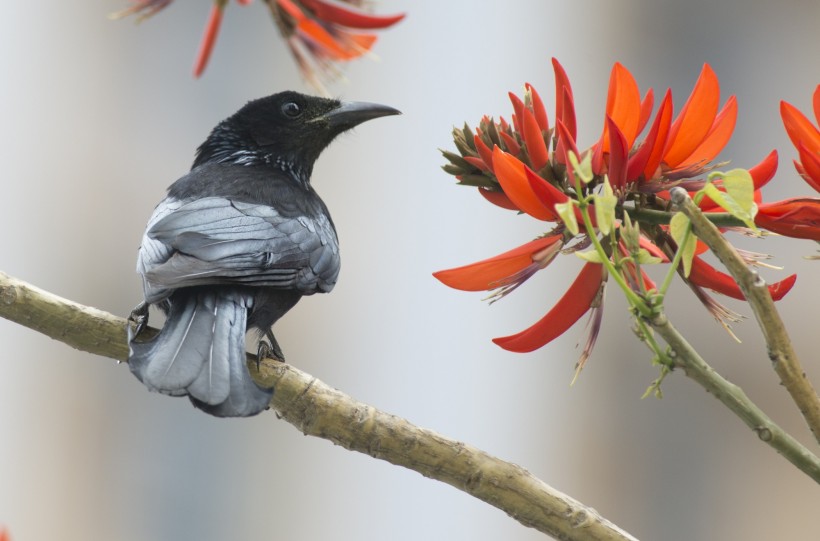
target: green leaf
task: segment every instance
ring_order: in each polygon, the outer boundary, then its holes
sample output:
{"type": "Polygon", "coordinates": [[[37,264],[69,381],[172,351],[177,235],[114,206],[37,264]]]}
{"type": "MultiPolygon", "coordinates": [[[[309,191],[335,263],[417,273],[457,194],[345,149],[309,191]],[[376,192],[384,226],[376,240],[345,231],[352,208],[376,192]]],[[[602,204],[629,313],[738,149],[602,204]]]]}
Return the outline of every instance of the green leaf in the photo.
{"type": "Polygon", "coordinates": [[[605,175],[603,187],[603,193],[594,195],[593,198],[597,226],[603,235],[608,235],[612,229],[615,219],[615,210],[618,200],[613,191],[607,177],[605,175]]]}
{"type": "Polygon", "coordinates": [[[753,216],[752,210],[755,206],[754,197],[754,182],[748,170],[742,169],[733,169],[723,174],[723,185],[727,193],[736,201],[740,208],[749,213],[753,216]]]}
{"type": "Polygon", "coordinates": [[[577,235],[579,233],[579,229],[576,216],[574,210],[574,205],[572,200],[563,203],[555,204],[555,209],[567,228],[573,235],[577,235]]]}
{"type": "Polygon", "coordinates": [[[750,229],[757,230],[753,219],[757,212],[757,207],[754,201],[754,185],[752,177],[746,169],[734,169],[724,173],[720,172],[710,173],[708,181],[702,192],[733,216],[743,221],[750,229]],[[711,182],[715,179],[722,179],[725,192],[721,191],[711,182]]]}
{"type": "Polygon", "coordinates": [[[645,249],[641,248],[638,252],[638,263],[643,265],[648,264],[658,264],[664,260],[653,255],[645,249]]]}
{"type": "Polygon", "coordinates": [[[579,162],[578,157],[574,152],[570,151],[568,154],[570,165],[576,177],[580,178],[584,184],[587,184],[593,180],[594,176],[591,163],[591,152],[588,152],[585,156],[582,161],[579,162]]]}
{"type": "Polygon", "coordinates": [[[672,218],[670,222],[670,232],[673,238],[678,245],[678,249],[681,253],[681,260],[684,270],[684,276],[689,277],[697,243],[695,235],[691,233],[691,224],[689,219],[682,212],[678,212],[672,218]]]}
{"type": "Polygon", "coordinates": [[[584,260],[591,263],[596,263],[600,264],[603,263],[603,259],[599,253],[595,250],[589,250],[591,251],[579,252],[575,252],[575,255],[584,260]]]}

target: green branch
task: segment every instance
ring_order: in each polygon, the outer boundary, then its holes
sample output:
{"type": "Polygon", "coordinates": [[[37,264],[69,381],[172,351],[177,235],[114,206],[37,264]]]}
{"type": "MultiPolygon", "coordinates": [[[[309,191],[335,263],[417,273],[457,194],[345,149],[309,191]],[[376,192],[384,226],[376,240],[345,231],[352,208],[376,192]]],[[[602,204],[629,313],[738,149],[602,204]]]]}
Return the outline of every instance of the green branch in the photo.
{"type": "MultiPolygon", "coordinates": [[[[644,208],[636,209],[625,208],[622,210],[631,217],[633,221],[639,221],[644,224],[664,225],[668,225],[674,213],[665,211],[644,208]]],[[[718,227],[746,227],[746,225],[740,220],[728,213],[710,213],[704,215],[704,218],[713,224],[718,227]]]]}
{"type": "Polygon", "coordinates": [[[695,204],[682,188],[674,188],[671,192],[673,204],[677,207],[690,219],[694,233],[706,244],[724,265],[737,283],[753,311],[767,343],[769,356],[775,371],[803,415],[815,438],[820,442],[820,401],[798,358],[783,322],[771,297],[766,283],[758,273],[747,265],[734,248],[723,236],[717,228],[695,204]]]}
{"type": "Polygon", "coordinates": [[[811,478],[820,484],[820,459],[782,429],[748,398],[741,388],[726,380],[711,367],[702,358],[671,324],[665,314],[659,313],[647,321],[667,343],[675,354],[672,359],[676,367],[682,368],[686,374],[719,400],[734,413],[765,442],[811,478]]]}

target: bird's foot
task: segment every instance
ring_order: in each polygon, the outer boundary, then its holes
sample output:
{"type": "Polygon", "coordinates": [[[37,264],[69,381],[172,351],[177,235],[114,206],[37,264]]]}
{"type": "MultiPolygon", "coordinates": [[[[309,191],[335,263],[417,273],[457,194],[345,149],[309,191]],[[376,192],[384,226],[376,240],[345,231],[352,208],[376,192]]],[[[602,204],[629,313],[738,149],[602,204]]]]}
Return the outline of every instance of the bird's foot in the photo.
{"type": "Polygon", "coordinates": [[[128,341],[130,342],[140,334],[148,324],[149,316],[149,306],[146,302],[142,302],[132,310],[127,319],[129,323],[128,328],[128,341]],[[134,324],[133,329],[130,323],[134,324]]]}
{"type": "Polygon", "coordinates": [[[263,358],[270,358],[281,362],[285,362],[284,354],[272,333],[270,332],[265,334],[268,340],[262,339],[259,342],[257,352],[257,369],[259,368],[259,364],[263,358]]]}

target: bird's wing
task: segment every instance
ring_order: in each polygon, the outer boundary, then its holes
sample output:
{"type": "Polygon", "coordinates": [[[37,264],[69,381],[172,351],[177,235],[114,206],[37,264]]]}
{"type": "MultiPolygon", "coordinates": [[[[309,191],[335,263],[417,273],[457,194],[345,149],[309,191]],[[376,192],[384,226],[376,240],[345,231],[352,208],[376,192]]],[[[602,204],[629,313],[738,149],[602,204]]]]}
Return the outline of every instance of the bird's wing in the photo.
{"type": "Polygon", "coordinates": [[[188,286],[215,284],[234,284],[290,288],[307,293],[331,290],[338,275],[340,263],[336,233],[328,216],[321,212],[313,216],[285,216],[270,206],[235,201],[221,197],[208,197],[184,203],[167,199],[157,207],[145,233],[137,267],[146,281],[146,298],[163,296],[168,290],[188,286]]]}

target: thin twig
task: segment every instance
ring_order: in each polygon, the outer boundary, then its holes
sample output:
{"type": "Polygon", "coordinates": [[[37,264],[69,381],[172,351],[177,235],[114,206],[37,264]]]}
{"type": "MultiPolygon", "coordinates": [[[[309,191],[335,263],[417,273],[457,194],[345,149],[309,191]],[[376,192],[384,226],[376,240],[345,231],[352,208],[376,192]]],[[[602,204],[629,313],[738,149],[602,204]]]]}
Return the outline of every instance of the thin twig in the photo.
{"type": "Polygon", "coordinates": [[[752,309],[767,343],[769,357],[776,373],[798,407],[815,437],[820,443],[820,399],[803,369],[765,282],[758,272],[747,265],[734,248],[723,236],[714,224],[709,221],[682,188],[674,188],[671,192],[673,204],[681,210],[690,220],[695,234],[707,245],[723,264],[734,278],[752,309]]]}
{"type": "Polygon", "coordinates": [[[676,367],[682,368],[686,374],[719,400],[757,434],[760,439],[771,446],[799,469],[820,484],[820,459],[781,428],[750,400],[741,388],[725,379],[710,366],[703,359],[671,324],[664,313],[658,313],[647,321],[670,347],[675,355],[670,355],[676,367]]]}
{"type": "MultiPolygon", "coordinates": [[[[635,541],[633,537],[599,515],[595,510],[552,488],[520,466],[504,461],[474,447],[448,438],[360,402],[290,365],[265,359],[257,372],[255,356],[248,355],[249,367],[260,383],[276,387],[270,408],[305,434],[326,439],[346,448],[419,472],[423,475],[449,484],[504,511],[522,524],[561,540],[590,541],[596,540],[635,541]]],[[[60,298],[0,272],[0,315],[80,350],[122,361],[127,360],[126,320],[113,315],[60,298]]]]}

